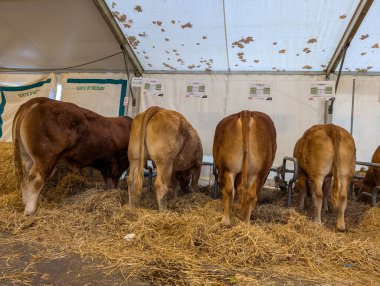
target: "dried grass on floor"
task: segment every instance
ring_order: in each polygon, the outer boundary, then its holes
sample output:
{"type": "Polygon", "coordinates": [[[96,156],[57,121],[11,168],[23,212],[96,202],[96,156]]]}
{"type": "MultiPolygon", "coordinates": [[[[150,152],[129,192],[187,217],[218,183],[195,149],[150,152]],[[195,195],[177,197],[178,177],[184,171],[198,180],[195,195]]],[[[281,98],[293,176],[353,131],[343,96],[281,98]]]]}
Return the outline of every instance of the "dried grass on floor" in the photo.
{"type": "Polygon", "coordinates": [[[94,257],[104,258],[106,262],[102,265],[94,265],[98,270],[111,275],[116,272],[121,272],[127,280],[134,276],[142,278],[153,285],[253,285],[290,283],[298,285],[303,284],[326,283],[333,285],[349,284],[372,285],[377,284],[380,279],[378,268],[380,264],[380,245],[379,241],[380,221],[380,208],[373,209],[354,201],[349,202],[346,221],[349,231],[344,234],[335,230],[335,215],[323,214],[322,218],[327,220],[324,225],[317,225],[312,222],[309,213],[300,213],[294,210],[285,208],[282,199],[272,204],[259,205],[253,214],[254,220],[249,226],[233,217],[233,227],[227,228],[220,225],[222,207],[220,202],[202,194],[188,194],[177,199],[169,198],[169,211],[158,212],[154,194],[146,191],[142,194],[141,208],[131,210],[127,205],[127,194],[125,190],[115,190],[107,192],[96,188],[75,194],[67,190],[67,197],[58,203],[43,199],[36,215],[32,217],[25,217],[20,209],[10,203],[0,208],[0,230],[14,234],[6,243],[24,242],[38,248],[38,254],[34,259],[52,259],[72,253],[80,254],[83,258],[94,257]],[[123,239],[128,234],[134,234],[130,240],[123,239]]]}

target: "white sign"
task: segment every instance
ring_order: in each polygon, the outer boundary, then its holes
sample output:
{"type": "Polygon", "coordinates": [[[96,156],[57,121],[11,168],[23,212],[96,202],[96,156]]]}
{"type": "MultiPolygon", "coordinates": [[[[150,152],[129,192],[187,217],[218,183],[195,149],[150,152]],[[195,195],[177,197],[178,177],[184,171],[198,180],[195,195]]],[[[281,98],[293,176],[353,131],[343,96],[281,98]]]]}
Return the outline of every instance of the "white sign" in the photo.
{"type": "Polygon", "coordinates": [[[326,100],[335,97],[335,81],[318,81],[316,82],[312,82],[310,85],[309,96],[309,100],[319,99],[326,100]]]}
{"type": "Polygon", "coordinates": [[[194,97],[203,98],[207,98],[206,91],[206,86],[204,83],[198,82],[188,82],[186,88],[186,97],[194,97]]]}
{"type": "Polygon", "coordinates": [[[140,78],[134,77],[132,79],[131,86],[134,87],[143,87],[144,85],[144,78],[138,77],[140,78]]]}
{"type": "Polygon", "coordinates": [[[248,99],[259,99],[272,100],[271,91],[271,84],[267,82],[264,82],[260,83],[256,83],[250,84],[249,94],[248,99]]]}
{"type": "Polygon", "coordinates": [[[153,79],[147,78],[144,81],[143,91],[143,95],[144,95],[163,96],[162,85],[161,81],[157,79],[153,79]]]}

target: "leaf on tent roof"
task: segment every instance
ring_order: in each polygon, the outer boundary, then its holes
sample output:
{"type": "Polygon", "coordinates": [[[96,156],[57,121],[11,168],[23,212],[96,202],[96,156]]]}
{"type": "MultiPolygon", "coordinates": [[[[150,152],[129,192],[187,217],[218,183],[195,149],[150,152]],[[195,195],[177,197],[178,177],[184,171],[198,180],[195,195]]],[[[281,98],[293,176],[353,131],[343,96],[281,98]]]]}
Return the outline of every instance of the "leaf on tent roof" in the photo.
{"type": "Polygon", "coordinates": [[[162,63],[164,66],[172,70],[176,70],[176,68],[175,68],[169,64],[166,63],[162,63]]]}
{"type": "Polygon", "coordinates": [[[232,42],[232,47],[235,48],[233,47],[237,47],[241,49],[245,48],[244,47],[244,44],[249,44],[249,43],[254,41],[253,37],[249,36],[248,36],[245,38],[243,37],[239,40],[232,42]]]}
{"type": "Polygon", "coordinates": [[[361,52],[360,56],[361,55],[362,56],[366,55],[366,52],[361,52]]]}
{"type": "Polygon", "coordinates": [[[183,25],[181,25],[182,29],[188,28],[192,28],[194,26],[189,22],[183,25]]]}
{"type": "Polygon", "coordinates": [[[368,38],[370,36],[367,34],[364,35],[364,34],[360,36],[360,40],[364,40],[368,38]]]}
{"type": "Polygon", "coordinates": [[[286,53],[286,49],[282,49],[278,51],[280,52],[278,53],[282,54],[285,54],[286,53]]]}
{"type": "Polygon", "coordinates": [[[317,41],[317,39],[316,38],[312,38],[308,40],[307,44],[310,44],[318,42],[317,41]]]}
{"type": "Polygon", "coordinates": [[[344,14],[342,15],[340,15],[339,17],[340,19],[344,19],[348,16],[344,14]]]}
{"type": "Polygon", "coordinates": [[[312,69],[312,66],[308,65],[303,66],[303,69],[308,69],[308,70],[312,69]]]}
{"type": "Polygon", "coordinates": [[[138,12],[142,12],[142,9],[140,5],[136,5],[134,9],[138,12]]]}
{"type": "Polygon", "coordinates": [[[311,50],[310,49],[306,47],[306,48],[303,49],[303,52],[307,53],[307,54],[311,52],[311,50]]]}
{"type": "Polygon", "coordinates": [[[379,48],[379,44],[377,43],[375,44],[370,48],[379,48]]]}

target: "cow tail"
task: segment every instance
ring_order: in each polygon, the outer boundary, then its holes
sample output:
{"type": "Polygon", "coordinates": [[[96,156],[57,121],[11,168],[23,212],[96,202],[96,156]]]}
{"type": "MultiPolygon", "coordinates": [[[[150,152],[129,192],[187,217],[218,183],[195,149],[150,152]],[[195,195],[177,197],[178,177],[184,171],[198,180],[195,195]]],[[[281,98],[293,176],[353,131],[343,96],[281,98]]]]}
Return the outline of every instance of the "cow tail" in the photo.
{"type": "Polygon", "coordinates": [[[251,114],[250,111],[245,110],[240,113],[240,116],[242,124],[242,130],[243,146],[243,150],[242,171],[242,181],[241,183],[244,188],[248,188],[248,166],[249,138],[250,124],[249,126],[251,114]]]}
{"type": "Polygon", "coordinates": [[[340,146],[341,136],[339,131],[337,127],[332,125],[330,129],[328,134],[331,140],[332,140],[334,152],[333,161],[333,184],[331,197],[332,201],[334,207],[337,209],[340,190],[340,168],[341,164],[340,159],[340,146]]]}
{"type": "Polygon", "coordinates": [[[138,171],[136,175],[136,185],[139,190],[141,190],[143,185],[143,169],[145,161],[145,140],[146,130],[148,123],[153,116],[162,108],[155,106],[146,110],[143,116],[141,128],[140,147],[139,162],[138,171]]]}
{"type": "Polygon", "coordinates": [[[20,134],[20,123],[19,121],[21,120],[19,112],[18,112],[15,117],[12,128],[12,136],[14,148],[13,147],[14,157],[14,168],[16,179],[16,185],[17,189],[20,189],[21,183],[22,180],[24,175],[22,162],[20,148],[21,141],[20,134]]]}

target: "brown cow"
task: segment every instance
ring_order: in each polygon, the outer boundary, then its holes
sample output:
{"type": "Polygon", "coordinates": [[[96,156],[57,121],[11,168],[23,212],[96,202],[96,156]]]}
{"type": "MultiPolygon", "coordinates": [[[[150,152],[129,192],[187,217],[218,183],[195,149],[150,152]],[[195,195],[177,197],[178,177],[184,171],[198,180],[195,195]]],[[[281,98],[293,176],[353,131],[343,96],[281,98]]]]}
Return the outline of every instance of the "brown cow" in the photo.
{"type": "Polygon", "coordinates": [[[130,162],[130,170],[128,178],[129,204],[132,208],[138,203],[142,189],[143,166],[147,159],[151,159],[157,167],[157,176],[155,182],[155,188],[159,210],[166,210],[168,186],[171,181],[175,191],[180,187],[189,186],[192,191],[197,190],[202,162],[203,154],[201,142],[197,132],[185,118],[180,113],[155,106],[148,108],[148,109],[134,118],[131,130],[131,137],[130,146],[128,152],[128,158],[130,162]]]}
{"type": "Polygon", "coordinates": [[[213,147],[213,154],[215,167],[218,171],[218,177],[220,178],[224,209],[224,214],[221,222],[226,225],[230,225],[230,213],[236,184],[237,188],[240,216],[247,222],[249,222],[251,213],[255,206],[257,201],[257,196],[263,185],[269,173],[275,157],[276,147],[276,131],[273,123],[269,116],[261,112],[241,111],[240,113],[234,114],[227,117],[220,121],[216,128],[213,147]]]}
{"type": "MultiPolygon", "coordinates": [[[[309,128],[297,142],[294,151],[294,157],[297,158],[299,166],[299,173],[295,188],[300,191],[300,208],[303,208],[307,188],[309,188],[312,195],[315,215],[315,222],[321,223],[321,214],[323,195],[327,200],[327,191],[330,189],[331,180],[333,177],[333,189],[331,194],[333,206],[338,209],[337,228],[340,230],[345,230],[344,214],[347,204],[347,193],[350,182],[354,174],[356,159],[356,151],[354,139],[346,130],[338,126],[331,124],[325,125],[316,125],[309,128]]],[[[325,201],[325,206],[328,204],[326,199],[325,201]]]]}
{"type": "MultiPolygon", "coordinates": [[[[373,188],[377,187],[375,186],[380,186],[380,168],[369,167],[363,181],[363,185],[359,192],[363,192],[372,193],[373,188]]],[[[380,163],[380,144],[372,156],[372,158],[371,162],[374,163],[380,163]]]]}
{"type": "Polygon", "coordinates": [[[22,190],[23,201],[25,205],[25,214],[30,215],[35,213],[37,209],[37,203],[40,192],[46,180],[52,174],[58,160],[63,159],[72,167],[78,169],[83,167],[90,166],[100,171],[106,183],[106,188],[116,187],[120,176],[129,166],[127,154],[132,119],[128,117],[107,118],[71,103],[61,102],[45,98],[35,98],[22,105],[17,112],[14,119],[12,132],[14,145],[14,158],[16,174],[19,186],[22,190]]]}

